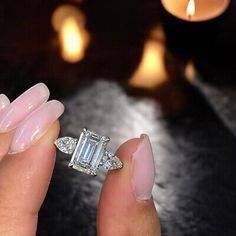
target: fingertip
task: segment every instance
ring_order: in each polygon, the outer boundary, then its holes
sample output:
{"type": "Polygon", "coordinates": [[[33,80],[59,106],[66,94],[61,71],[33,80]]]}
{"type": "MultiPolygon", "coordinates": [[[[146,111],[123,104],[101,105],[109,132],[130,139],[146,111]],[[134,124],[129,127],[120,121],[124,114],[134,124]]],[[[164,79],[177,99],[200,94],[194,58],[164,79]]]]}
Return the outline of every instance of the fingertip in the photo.
{"type": "Polygon", "coordinates": [[[160,235],[160,227],[157,215],[153,201],[151,197],[151,190],[152,192],[154,174],[153,157],[150,142],[148,136],[143,135],[139,138],[135,138],[127,141],[118,148],[116,154],[123,163],[123,168],[119,170],[109,171],[105,180],[102,190],[99,203],[97,218],[97,229],[98,235],[148,235],[160,235]]]}
{"type": "MultiPolygon", "coordinates": [[[[132,172],[132,156],[133,154],[137,149],[140,143],[141,139],[139,138],[135,138],[128,140],[121,145],[117,150],[116,152],[116,156],[120,159],[123,164],[123,168],[119,169],[108,171],[102,190],[101,197],[102,199],[104,196],[105,199],[110,197],[110,193],[112,192],[114,193],[120,189],[121,189],[129,194],[126,195],[127,198],[130,193],[131,192],[127,190],[130,188],[129,184],[129,180],[133,177],[131,176],[132,172]],[[117,186],[117,188],[114,188],[114,182],[117,186]]],[[[119,193],[118,192],[115,196],[119,195],[119,193]]],[[[121,193],[121,195],[121,200],[123,197],[121,193]]]]}
{"type": "MultiPolygon", "coordinates": [[[[47,135],[44,135],[42,138],[42,142],[46,143],[45,144],[45,145],[49,145],[52,146],[52,145],[59,135],[60,131],[60,124],[58,120],[56,120],[48,130],[47,133],[47,135]]],[[[54,145],[53,146],[54,148],[54,145]]]]}
{"type": "MultiPolygon", "coordinates": [[[[58,101],[54,100],[49,102],[48,102],[41,106],[41,107],[30,114],[27,119],[22,122],[17,128],[14,134],[10,148],[9,153],[10,154],[14,154],[22,152],[28,149],[33,145],[38,142],[39,138],[40,140],[44,135],[51,127],[54,122],[61,116],[64,111],[64,107],[62,103],[58,101]]],[[[50,137],[51,139],[51,135],[47,135],[48,140],[50,137]]],[[[57,130],[55,130],[56,134],[53,136],[57,135],[57,130]]]]}
{"type": "Polygon", "coordinates": [[[126,162],[131,161],[132,155],[134,153],[138,146],[141,140],[140,138],[135,138],[128,140],[125,142],[117,149],[116,154],[119,158],[121,161],[126,162]]]}
{"type": "Polygon", "coordinates": [[[0,123],[0,132],[3,133],[8,132],[15,129],[31,112],[35,110],[47,101],[50,93],[46,85],[42,83],[39,83],[30,88],[23,93],[18,97],[6,108],[1,116],[0,123]]]}
{"type": "Polygon", "coordinates": [[[8,98],[5,94],[0,94],[0,113],[4,111],[3,110],[10,104],[10,102],[8,98]]]}

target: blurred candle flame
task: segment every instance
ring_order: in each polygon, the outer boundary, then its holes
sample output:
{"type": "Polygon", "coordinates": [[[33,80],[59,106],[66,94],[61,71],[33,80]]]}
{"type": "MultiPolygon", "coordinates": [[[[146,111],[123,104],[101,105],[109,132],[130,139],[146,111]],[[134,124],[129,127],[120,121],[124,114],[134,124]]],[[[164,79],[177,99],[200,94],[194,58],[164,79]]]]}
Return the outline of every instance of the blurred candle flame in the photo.
{"type": "Polygon", "coordinates": [[[184,71],[184,75],[186,79],[190,82],[193,82],[196,76],[196,70],[194,65],[192,61],[188,61],[186,64],[184,71]]]}
{"type": "Polygon", "coordinates": [[[68,17],[63,21],[60,33],[61,49],[61,51],[63,59],[69,62],[76,62],[83,58],[84,54],[84,50],[83,49],[84,47],[83,40],[80,28],[75,19],[71,17],[68,17]]]}
{"type": "Polygon", "coordinates": [[[56,9],[52,17],[52,24],[55,30],[58,32],[61,51],[61,55],[64,60],[68,62],[73,63],[80,61],[84,57],[86,48],[89,40],[89,36],[87,32],[84,27],[85,23],[85,18],[83,14],[76,7],[69,5],[63,5],[56,9]]]}
{"type": "Polygon", "coordinates": [[[164,41],[164,36],[161,28],[156,28],[151,34],[152,37],[148,38],[145,43],[142,58],[140,63],[138,67],[129,81],[129,84],[133,87],[141,88],[150,90],[154,90],[168,79],[168,74],[165,67],[164,59],[165,49],[163,41],[164,41]]]}
{"type": "Polygon", "coordinates": [[[192,18],[195,14],[195,1],[193,0],[189,0],[186,10],[187,17],[188,16],[191,20],[191,16],[192,18]]]}

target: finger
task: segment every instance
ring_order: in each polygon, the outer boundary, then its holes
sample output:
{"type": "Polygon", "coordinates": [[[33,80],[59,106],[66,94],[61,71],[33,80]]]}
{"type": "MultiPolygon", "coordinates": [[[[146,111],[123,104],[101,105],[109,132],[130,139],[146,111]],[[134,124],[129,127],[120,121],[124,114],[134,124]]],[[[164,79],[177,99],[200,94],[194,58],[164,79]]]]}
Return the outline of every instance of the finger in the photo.
{"type": "Polygon", "coordinates": [[[15,155],[9,155],[2,160],[0,167],[0,235],[9,236],[30,236],[35,235],[37,223],[37,216],[39,209],[46,194],[50,181],[55,160],[55,148],[53,144],[54,140],[57,138],[59,130],[59,123],[55,122],[41,139],[34,145],[26,151],[15,155]]]}
{"type": "Polygon", "coordinates": [[[0,94],[0,116],[1,114],[4,110],[4,108],[5,110],[8,105],[9,107],[10,102],[6,95],[2,94],[0,94]]]}
{"type": "Polygon", "coordinates": [[[8,153],[14,154],[17,153],[24,151],[29,148],[29,147],[40,139],[51,125],[56,120],[61,116],[64,111],[64,107],[62,103],[56,100],[52,100],[44,104],[39,108],[32,112],[19,126],[16,130],[13,137],[10,148],[8,153]]]}
{"type": "Polygon", "coordinates": [[[5,133],[10,131],[16,128],[20,122],[26,118],[30,113],[48,100],[49,95],[49,91],[46,85],[42,83],[39,83],[29,89],[11,103],[4,111],[0,116],[0,133],[5,133]]]}
{"type": "Polygon", "coordinates": [[[143,135],[140,139],[134,139],[127,142],[121,146],[117,152],[117,156],[123,161],[124,165],[123,169],[115,171],[112,171],[108,174],[102,189],[99,205],[97,219],[97,230],[99,236],[118,236],[143,235],[156,236],[160,235],[160,225],[154,204],[151,197],[151,193],[154,182],[154,165],[152,152],[150,143],[147,135],[143,135]]]}
{"type": "MultiPolygon", "coordinates": [[[[12,134],[13,133],[7,133],[1,134],[0,132],[0,160],[1,160],[3,156],[7,153],[10,145],[12,134]]],[[[4,111],[10,104],[10,102],[8,98],[4,94],[0,94],[0,116],[4,111]]]]}
{"type": "Polygon", "coordinates": [[[14,132],[14,130],[6,133],[0,133],[0,162],[4,156],[8,153],[9,149],[12,139],[14,132]]]}

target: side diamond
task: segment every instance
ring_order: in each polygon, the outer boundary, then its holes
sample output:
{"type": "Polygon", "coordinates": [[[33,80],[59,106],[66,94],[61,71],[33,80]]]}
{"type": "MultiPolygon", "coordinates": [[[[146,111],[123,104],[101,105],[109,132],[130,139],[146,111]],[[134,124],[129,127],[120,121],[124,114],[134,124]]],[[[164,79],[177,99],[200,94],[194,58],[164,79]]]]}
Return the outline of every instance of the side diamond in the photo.
{"type": "Polygon", "coordinates": [[[59,150],[67,154],[72,154],[74,151],[78,140],[74,138],[68,137],[61,137],[63,138],[58,138],[54,143],[59,150]]]}
{"type": "Polygon", "coordinates": [[[117,156],[116,156],[111,152],[106,152],[106,158],[102,164],[103,168],[107,170],[110,170],[119,169],[123,167],[123,164],[122,163],[117,156]]]}

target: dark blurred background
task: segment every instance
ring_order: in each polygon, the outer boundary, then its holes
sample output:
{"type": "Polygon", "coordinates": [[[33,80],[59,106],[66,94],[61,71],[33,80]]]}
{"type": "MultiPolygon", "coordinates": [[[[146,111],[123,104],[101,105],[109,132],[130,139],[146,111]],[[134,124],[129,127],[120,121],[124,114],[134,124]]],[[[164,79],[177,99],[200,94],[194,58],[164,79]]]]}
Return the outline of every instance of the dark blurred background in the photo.
{"type": "MultiPolygon", "coordinates": [[[[184,22],[167,13],[158,0],[119,1],[109,0],[99,1],[91,0],[79,1],[39,0],[31,1],[27,0],[15,1],[1,0],[0,8],[0,91],[13,99],[36,82],[45,82],[51,90],[51,98],[61,99],[67,109],[61,120],[61,134],[76,137],[84,126],[103,134],[109,135],[112,140],[112,148],[115,150],[121,142],[145,132],[149,134],[152,142],[156,161],[157,175],[153,195],[161,220],[163,235],[178,236],[232,236],[236,235],[236,179],[235,175],[236,159],[236,84],[235,80],[236,72],[235,62],[236,48],[236,4],[232,1],[225,13],[215,19],[205,22],[184,22]],[[53,30],[51,19],[54,9],[63,4],[70,4],[81,10],[86,18],[85,30],[90,34],[90,41],[82,59],[75,63],[69,63],[62,59],[60,51],[60,43],[57,32],[53,30]]],[[[40,214],[38,231],[37,235],[82,235],[89,236],[95,235],[96,207],[104,173],[95,178],[71,170],[66,167],[68,160],[59,153],[50,189],[40,214]]]]}

